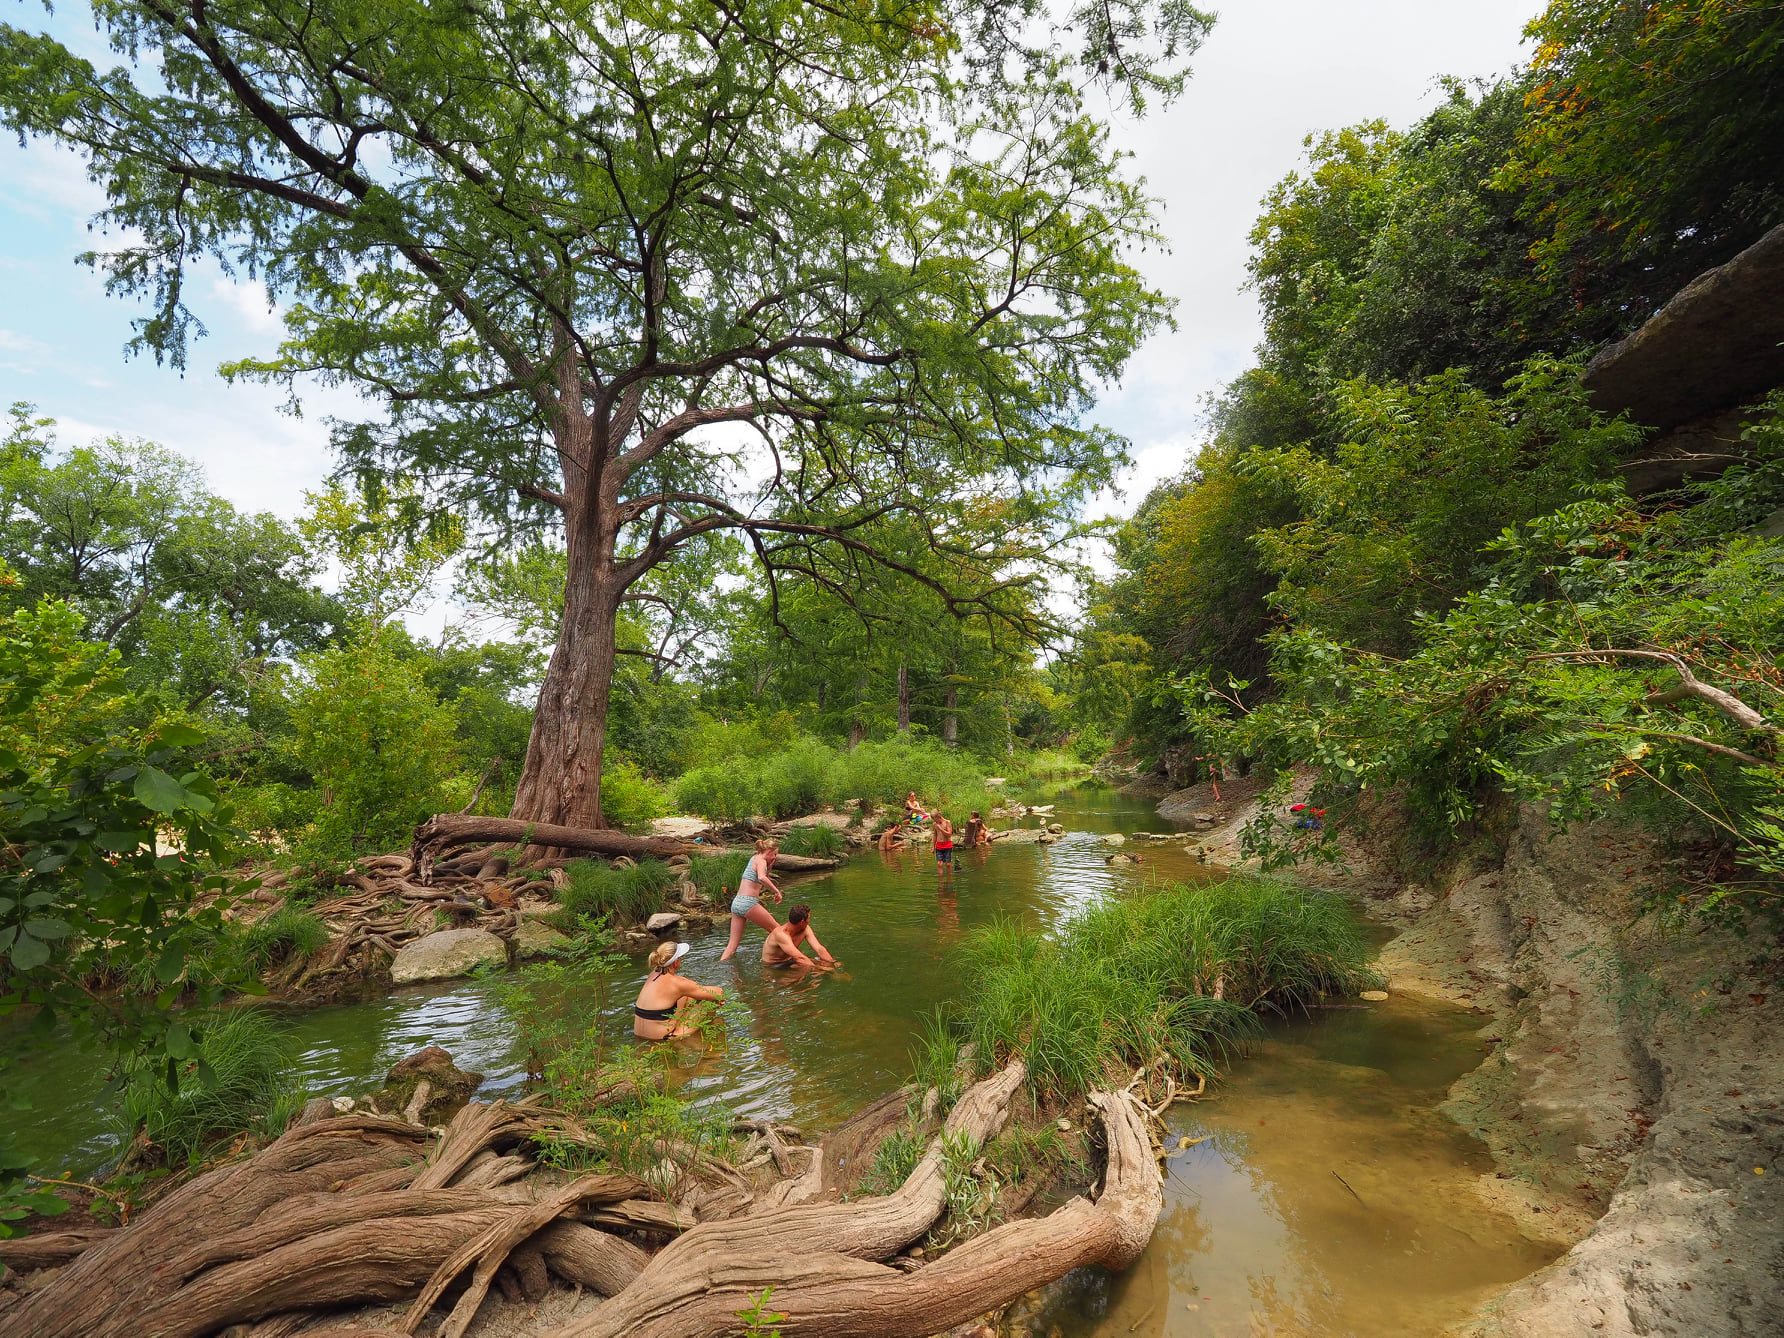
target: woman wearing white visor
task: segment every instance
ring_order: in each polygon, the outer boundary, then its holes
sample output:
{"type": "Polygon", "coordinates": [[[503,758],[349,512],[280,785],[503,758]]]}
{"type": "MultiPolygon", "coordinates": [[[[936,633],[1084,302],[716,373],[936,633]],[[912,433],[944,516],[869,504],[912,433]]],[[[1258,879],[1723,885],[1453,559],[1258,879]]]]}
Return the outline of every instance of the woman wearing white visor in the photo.
{"type": "Polygon", "coordinates": [[[680,974],[677,965],[690,949],[690,944],[664,942],[655,948],[649,958],[650,972],[640,991],[634,1006],[634,1034],[639,1038],[652,1041],[677,1038],[694,1032],[692,1025],[677,1020],[677,1012],[691,999],[718,1001],[724,998],[723,988],[702,985],[680,974]]]}

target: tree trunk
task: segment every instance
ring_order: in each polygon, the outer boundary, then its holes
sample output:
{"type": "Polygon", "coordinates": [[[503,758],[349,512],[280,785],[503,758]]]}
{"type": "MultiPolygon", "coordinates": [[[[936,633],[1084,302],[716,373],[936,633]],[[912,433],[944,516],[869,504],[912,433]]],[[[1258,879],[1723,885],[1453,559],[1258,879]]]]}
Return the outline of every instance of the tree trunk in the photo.
{"type": "Polygon", "coordinates": [[[908,734],[910,729],[910,712],[911,700],[908,669],[902,661],[897,668],[897,729],[900,734],[908,734]]]}
{"type": "Polygon", "coordinates": [[[572,504],[566,518],[567,574],[562,625],[540,693],[523,768],[510,816],[527,821],[581,828],[604,827],[599,796],[607,717],[616,650],[616,618],[622,594],[614,570],[616,527],[611,507],[592,497],[572,504]]]}
{"type": "Polygon", "coordinates": [[[950,747],[956,746],[958,738],[958,686],[950,681],[944,696],[944,711],[941,731],[943,742],[950,747]]]}

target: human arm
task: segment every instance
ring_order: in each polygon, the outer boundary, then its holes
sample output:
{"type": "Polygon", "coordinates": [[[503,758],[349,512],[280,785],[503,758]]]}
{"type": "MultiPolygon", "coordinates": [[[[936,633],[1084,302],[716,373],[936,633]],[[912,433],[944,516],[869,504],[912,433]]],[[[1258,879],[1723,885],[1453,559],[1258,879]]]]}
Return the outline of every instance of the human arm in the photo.
{"type": "Polygon", "coordinates": [[[833,956],[812,931],[808,927],[805,937],[807,942],[815,952],[820,961],[826,964],[836,964],[833,956]]]}
{"type": "Polygon", "coordinates": [[[715,1002],[724,1000],[724,991],[722,987],[704,985],[684,977],[677,976],[673,979],[679,993],[682,997],[715,1002]]]}

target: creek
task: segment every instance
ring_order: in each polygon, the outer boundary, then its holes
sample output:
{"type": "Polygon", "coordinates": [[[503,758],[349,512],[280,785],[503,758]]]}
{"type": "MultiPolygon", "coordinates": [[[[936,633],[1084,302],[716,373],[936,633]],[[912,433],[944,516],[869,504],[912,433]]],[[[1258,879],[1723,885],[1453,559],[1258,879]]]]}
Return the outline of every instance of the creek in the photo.
{"type": "MultiPolygon", "coordinates": [[[[1484,1150],[1436,1113],[1448,1084],[1482,1060],[1478,1016],[1463,1009],[1395,996],[1390,1002],[1279,1022],[1219,1086],[1217,1100],[1174,1108],[1173,1135],[1202,1139],[1169,1160],[1165,1215],[1147,1255],[1125,1276],[1074,1275],[1028,1303],[1038,1334],[1427,1333],[1552,1257],[1524,1240],[1508,1217],[1478,1206],[1468,1186],[1492,1168],[1484,1150]]],[[[678,1081],[684,1096],[725,1102],[738,1113],[792,1123],[814,1135],[907,1078],[911,1044],[928,1010],[971,985],[950,975],[946,950],[963,935],[1001,915],[1050,925],[1099,900],[1154,881],[1195,881],[1215,876],[1180,849],[1130,843],[1142,864],[1110,867],[1104,833],[1173,830],[1148,804],[1087,783],[1060,792],[1055,819],[1067,829],[1060,842],[956,852],[957,868],[943,882],[927,847],[889,855],[865,850],[834,873],[787,880],[787,903],[809,902],[815,931],[843,964],[836,972],[796,976],[763,968],[753,927],[736,961],[720,964],[725,927],[693,933],[685,972],[739,1000],[722,1045],[677,1047],[678,1081]]],[[[375,1001],[291,1013],[300,1083],[309,1094],[362,1094],[397,1060],[428,1043],[445,1047],[461,1067],[487,1075],[483,1095],[518,1089],[525,1074],[493,982],[476,979],[403,991],[375,1001]]],[[[49,1164],[89,1172],[116,1146],[118,1119],[92,1055],[21,1032],[0,1033],[7,1089],[29,1106],[7,1114],[21,1149],[49,1164]]],[[[642,972],[629,962],[587,1000],[615,1045],[629,1044],[630,1006],[642,972]]]]}

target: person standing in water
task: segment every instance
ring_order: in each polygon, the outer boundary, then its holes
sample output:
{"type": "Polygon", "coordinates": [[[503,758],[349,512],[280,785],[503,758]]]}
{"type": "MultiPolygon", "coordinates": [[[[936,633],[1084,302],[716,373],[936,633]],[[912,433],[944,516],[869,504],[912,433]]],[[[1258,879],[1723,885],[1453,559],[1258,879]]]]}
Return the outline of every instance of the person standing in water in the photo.
{"type": "Polygon", "coordinates": [[[934,850],[937,863],[938,873],[951,872],[953,852],[953,825],[950,819],[937,812],[932,818],[934,850]]]}
{"type": "Polygon", "coordinates": [[[776,927],[765,939],[761,955],[762,962],[772,968],[821,966],[827,968],[837,966],[837,962],[812,931],[810,925],[810,907],[800,902],[789,909],[787,923],[776,927]],[[808,945],[817,954],[815,962],[800,949],[802,943],[808,945]]]}
{"type": "Polygon", "coordinates": [[[681,975],[677,965],[690,949],[690,944],[665,942],[658,945],[649,956],[650,972],[637,997],[634,1007],[634,1036],[649,1041],[676,1039],[694,1033],[694,1026],[677,1019],[677,1013],[691,1000],[723,1001],[723,988],[705,986],[681,975]]]}
{"type": "Polygon", "coordinates": [[[763,891],[771,892],[777,904],[784,899],[782,892],[769,876],[769,871],[778,852],[778,842],[764,839],[756,841],[756,852],[751,858],[741,876],[739,886],[730,907],[730,938],[720,962],[729,961],[738,951],[746,922],[755,924],[769,933],[778,926],[778,920],[760,904],[763,891]]]}

